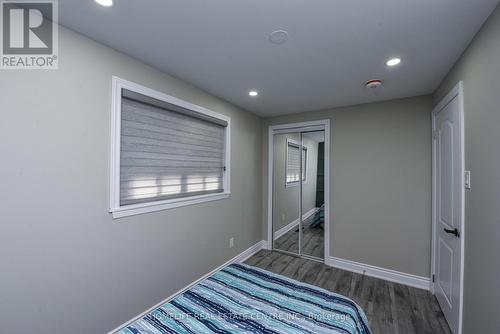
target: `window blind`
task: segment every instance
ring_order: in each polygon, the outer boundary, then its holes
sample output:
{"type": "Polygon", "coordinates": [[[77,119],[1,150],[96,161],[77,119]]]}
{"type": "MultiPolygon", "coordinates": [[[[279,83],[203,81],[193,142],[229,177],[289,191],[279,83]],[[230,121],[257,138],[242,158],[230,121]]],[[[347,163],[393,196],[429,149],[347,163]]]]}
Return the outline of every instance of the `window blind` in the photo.
{"type": "Polygon", "coordinates": [[[225,158],[225,129],[227,124],[214,121],[193,111],[171,109],[168,104],[160,105],[153,100],[149,101],[147,97],[142,98],[128,94],[124,91],[122,101],[121,120],[120,175],[120,206],[206,194],[224,192],[223,185],[225,158]]]}
{"type": "MultiPolygon", "coordinates": [[[[300,166],[299,145],[289,141],[287,144],[287,153],[286,176],[286,183],[291,183],[299,181],[300,170],[300,166]]],[[[306,170],[307,160],[307,148],[303,146],[302,155],[302,181],[305,181],[306,170]]]]}

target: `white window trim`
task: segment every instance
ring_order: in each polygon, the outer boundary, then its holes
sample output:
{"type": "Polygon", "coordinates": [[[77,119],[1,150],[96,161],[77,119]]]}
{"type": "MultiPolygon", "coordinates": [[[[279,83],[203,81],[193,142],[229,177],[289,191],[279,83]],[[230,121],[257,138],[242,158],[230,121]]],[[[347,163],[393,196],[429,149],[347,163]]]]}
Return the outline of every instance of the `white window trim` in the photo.
{"type": "MultiPolygon", "coordinates": [[[[286,146],[285,167],[285,188],[293,187],[298,186],[300,181],[295,181],[287,182],[288,159],[288,155],[289,143],[299,147],[301,146],[299,142],[289,138],[287,138],[286,141],[286,146]]],[[[305,145],[302,145],[302,149],[305,149],[306,151],[305,171],[303,181],[302,179],[302,184],[306,184],[307,182],[307,164],[309,147],[305,145]]]]}
{"type": "Polygon", "coordinates": [[[230,127],[230,118],[224,115],[174,97],[126,80],[113,76],[112,81],[111,135],[111,140],[110,181],[110,207],[109,211],[112,215],[114,219],[129,216],[152,212],[218,200],[225,199],[230,196],[230,127]],[[125,89],[194,111],[194,112],[222,120],[228,123],[225,132],[225,165],[226,169],[223,179],[223,186],[224,192],[220,193],[209,194],[151,202],[120,206],[120,163],[121,125],[122,89],[125,89]]]}

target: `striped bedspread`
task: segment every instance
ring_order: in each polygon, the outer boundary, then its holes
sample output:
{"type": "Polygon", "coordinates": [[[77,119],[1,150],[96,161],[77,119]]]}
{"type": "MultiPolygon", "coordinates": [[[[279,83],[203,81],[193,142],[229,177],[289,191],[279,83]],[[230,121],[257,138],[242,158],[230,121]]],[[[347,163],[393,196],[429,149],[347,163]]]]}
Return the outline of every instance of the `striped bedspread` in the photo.
{"type": "Polygon", "coordinates": [[[308,333],[348,333],[371,334],[367,320],[363,311],[352,301],[340,295],[244,264],[233,264],[217,272],[185,292],[159,307],[140,319],[120,330],[119,334],[197,333],[308,333]]]}

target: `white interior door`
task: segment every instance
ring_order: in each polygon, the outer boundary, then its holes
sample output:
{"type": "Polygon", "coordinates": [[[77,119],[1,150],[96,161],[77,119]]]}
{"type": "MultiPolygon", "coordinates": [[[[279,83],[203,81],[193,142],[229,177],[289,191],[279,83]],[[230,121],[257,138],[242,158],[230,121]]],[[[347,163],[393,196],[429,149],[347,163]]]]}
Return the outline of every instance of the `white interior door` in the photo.
{"type": "Polygon", "coordinates": [[[434,205],[435,210],[434,231],[434,292],[453,333],[458,334],[460,330],[462,282],[463,250],[462,236],[463,222],[464,172],[463,161],[463,140],[462,97],[458,88],[457,95],[451,93],[434,113],[434,184],[435,188],[434,205]]]}

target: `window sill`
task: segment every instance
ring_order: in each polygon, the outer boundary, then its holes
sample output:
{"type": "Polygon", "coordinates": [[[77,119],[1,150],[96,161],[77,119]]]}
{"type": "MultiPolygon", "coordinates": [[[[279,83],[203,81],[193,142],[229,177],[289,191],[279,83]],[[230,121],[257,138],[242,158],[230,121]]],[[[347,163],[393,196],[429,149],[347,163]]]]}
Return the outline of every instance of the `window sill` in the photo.
{"type": "MultiPolygon", "coordinates": [[[[291,182],[285,183],[285,188],[295,187],[299,185],[299,181],[294,181],[296,182],[291,182]]],[[[304,181],[303,180],[302,185],[304,185],[308,182],[304,181]]]]}
{"type": "Polygon", "coordinates": [[[159,211],[175,208],[201,203],[226,199],[230,196],[230,192],[202,195],[185,198],[173,199],[162,201],[130,205],[111,209],[110,210],[114,219],[159,211]]]}

